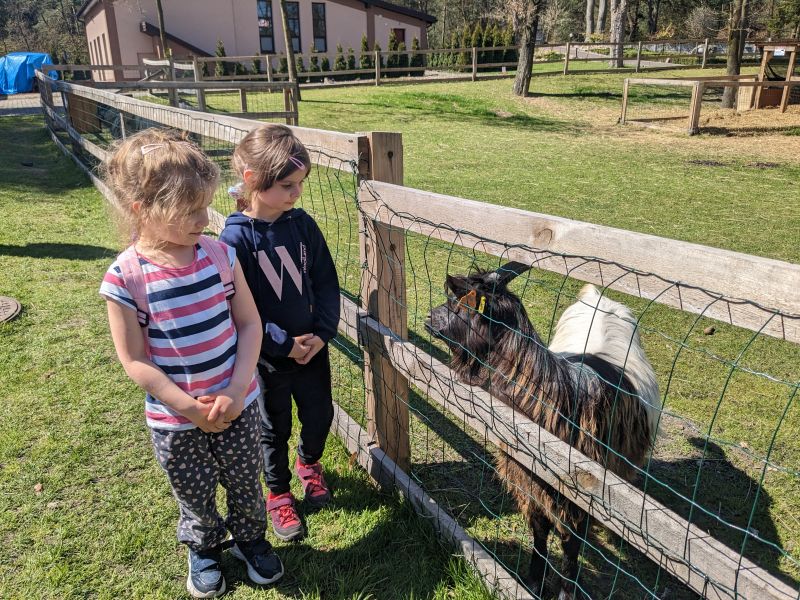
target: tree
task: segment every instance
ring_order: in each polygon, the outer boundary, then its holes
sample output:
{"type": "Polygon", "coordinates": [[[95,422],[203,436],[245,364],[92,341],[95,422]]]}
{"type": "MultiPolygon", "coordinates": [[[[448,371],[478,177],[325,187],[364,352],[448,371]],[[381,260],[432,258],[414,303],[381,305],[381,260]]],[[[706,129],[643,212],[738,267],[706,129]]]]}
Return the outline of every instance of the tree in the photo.
{"type": "MultiPolygon", "coordinates": [[[[412,40],[412,47],[411,45],[412,52],[410,60],[410,66],[419,68],[424,66],[424,55],[418,53],[420,46],[418,38],[415,36],[412,40]]],[[[420,76],[424,75],[424,71],[414,71],[410,74],[413,76],[420,76]]]]}
{"type": "Polygon", "coordinates": [[[540,0],[507,0],[507,8],[511,18],[514,30],[520,41],[520,47],[516,75],[513,86],[513,94],[526,97],[529,93],[529,89],[536,37],[538,26],[540,7],[540,0]]]}
{"type": "Polygon", "coordinates": [[[712,7],[707,4],[701,4],[690,11],[685,23],[685,30],[687,35],[691,38],[696,38],[700,39],[710,37],[715,37],[719,30],[720,22],[720,13],[712,7]]]}
{"type": "Polygon", "coordinates": [[[168,49],[166,41],[166,35],[164,23],[163,9],[161,0],[156,0],[157,11],[157,15],[160,33],[160,38],[163,58],[169,57],[168,49]]]}
{"type": "MultiPolygon", "coordinates": [[[[728,47],[726,69],[726,75],[736,75],[740,74],[742,56],[747,32],[746,25],[749,5],[747,0],[735,0],[731,6],[728,29],[728,47]]],[[[730,86],[723,89],[722,108],[733,108],[737,91],[736,87],[730,86]]]]}
{"type": "MultiPolygon", "coordinates": [[[[374,69],[374,63],[370,52],[366,35],[362,33],[360,52],[359,65],[360,69],[374,69]]],[[[362,74],[360,78],[369,78],[369,75],[362,74]]]]}
{"type": "Polygon", "coordinates": [[[288,12],[286,0],[280,0],[280,9],[285,43],[289,81],[291,82],[298,83],[297,94],[298,96],[297,101],[301,100],[294,55],[294,51],[288,21],[288,12]]]}
{"type": "Polygon", "coordinates": [[[594,14],[595,0],[586,0],[585,19],[585,40],[586,42],[590,41],[591,37],[594,32],[594,14]]]}
{"type": "Polygon", "coordinates": [[[605,25],[607,10],[607,0],[599,0],[598,8],[597,19],[595,27],[595,34],[603,35],[605,31],[605,25]]]}
{"type": "Polygon", "coordinates": [[[624,38],[624,32],[625,18],[628,0],[611,0],[611,8],[610,31],[609,41],[611,42],[610,53],[611,59],[609,63],[611,67],[624,67],[624,53],[622,45],[624,38]]]}

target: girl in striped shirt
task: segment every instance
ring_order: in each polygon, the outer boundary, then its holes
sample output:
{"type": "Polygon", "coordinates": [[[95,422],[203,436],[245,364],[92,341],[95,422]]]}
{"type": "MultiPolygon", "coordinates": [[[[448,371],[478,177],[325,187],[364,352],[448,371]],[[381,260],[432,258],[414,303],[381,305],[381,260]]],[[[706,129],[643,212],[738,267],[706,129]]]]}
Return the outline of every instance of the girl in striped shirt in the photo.
{"type": "Polygon", "coordinates": [[[129,137],[119,145],[105,166],[106,179],[122,218],[129,224],[135,242],[109,267],[99,291],[107,301],[110,330],[120,360],[128,376],[146,391],[145,413],[157,459],[167,475],[181,512],[176,535],[189,549],[187,588],[194,598],[210,598],[225,592],[225,581],[220,568],[221,551],[232,546],[232,554],[245,562],[249,578],[259,584],[273,583],[283,575],[283,566],[265,539],[266,517],[263,494],[259,479],[262,468],[259,433],[258,388],[255,371],[262,338],[260,318],[233,248],[201,235],[209,221],[207,211],[218,183],[219,169],[198,147],[173,131],[150,129],[129,137]],[[217,511],[215,499],[218,482],[227,490],[227,516],[224,520],[217,511]]]}

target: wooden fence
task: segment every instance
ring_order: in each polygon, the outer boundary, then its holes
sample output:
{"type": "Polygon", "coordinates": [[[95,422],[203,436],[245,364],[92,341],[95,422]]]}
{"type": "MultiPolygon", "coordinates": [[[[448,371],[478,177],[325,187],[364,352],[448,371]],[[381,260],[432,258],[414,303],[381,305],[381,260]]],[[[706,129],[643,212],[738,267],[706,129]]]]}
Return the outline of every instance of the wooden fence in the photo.
{"type": "Polygon", "coordinates": [[[688,114],[687,131],[691,136],[700,132],[700,117],[704,93],[709,89],[733,87],[738,90],[736,97],[736,111],[748,110],[753,106],[755,89],[757,95],[764,89],[783,89],[779,112],[784,113],[788,105],[790,90],[795,87],[800,87],[800,77],[787,81],[756,81],[757,75],[724,75],[722,76],[679,78],[625,78],[623,85],[623,93],[620,124],[634,124],[641,121],[628,118],[629,94],[631,86],[657,86],[691,88],[691,97],[688,103],[688,114]]]}
{"type": "MultiPolygon", "coordinates": [[[[304,128],[293,128],[302,143],[340,158],[341,168],[355,172],[359,178],[361,306],[343,295],[339,331],[364,351],[367,405],[367,432],[337,406],[334,429],[358,460],[379,483],[396,485],[417,510],[431,518],[438,533],[455,544],[504,598],[532,598],[529,592],[422,489],[406,472],[409,464],[408,391],[411,383],[435,403],[511,454],[517,460],[698,594],[708,598],[797,599],[798,591],[734,551],[626,481],[609,472],[482,389],[461,383],[449,368],[408,340],[405,256],[406,234],[421,234],[481,253],[518,261],[742,327],[800,344],[800,266],[643,234],[411,189],[403,186],[403,147],[400,133],[347,134],[304,128]]],[[[257,123],[248,120],[200,113],[151,104],[101,90],[51,80],[39,74],[43,106],[53,140],[83,168],[108,198],[108,191],[74,150],[78,149],[104,161],[108,151],[86,140],[67,114],[60,116],[49,100],[56,93],[82,98],[234,145],[257,123]],[[64,131],[72,142],[73,151],[62,141],[64,131]]],[[[219,232],[223,216],[215,213],[211,225],[219,232]]],[[[312,152],[312,160],[329,166],[329,161],[312,152]]]]}

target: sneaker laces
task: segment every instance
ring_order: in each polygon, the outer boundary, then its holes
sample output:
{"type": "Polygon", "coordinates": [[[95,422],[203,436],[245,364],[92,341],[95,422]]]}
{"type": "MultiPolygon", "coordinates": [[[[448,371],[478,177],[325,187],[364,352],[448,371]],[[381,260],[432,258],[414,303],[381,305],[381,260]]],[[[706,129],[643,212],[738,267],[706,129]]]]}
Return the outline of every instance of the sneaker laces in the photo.
{"type": "Polygon", "coordinates": [[[311,474],[304,478],[306,483],[306,487],[310,495],[316,495],[319,493],[327,493],[327,487],[322,474],[314,470],[311,474]]]}
{"type": "Polygon", "coordinates": [[[272,510],[277,510],[279,521],[282,527],[288,526],[300,522],[293,504],[286,504],[272,510]]]}

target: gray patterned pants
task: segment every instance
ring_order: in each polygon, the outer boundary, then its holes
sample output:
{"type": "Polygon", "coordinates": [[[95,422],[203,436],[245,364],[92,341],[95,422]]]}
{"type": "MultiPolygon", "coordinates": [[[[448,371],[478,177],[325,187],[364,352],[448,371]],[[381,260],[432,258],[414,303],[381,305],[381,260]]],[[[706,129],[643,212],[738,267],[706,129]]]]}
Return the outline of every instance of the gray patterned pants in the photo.
{"type": "Polygon", "coordinates": [[[177,529],[177,539],[196,551],[209,549],[221,544],[229,531],[235,540],[248,541],[263,538],[266,530],[266,513],[260,478],[262,467],[262,455],[260,449],[260,419],[257,402],[252,402],[228,429],[220,433],[205,433],[198,428],[182,431],[151,430],[151,436],[157,460],[166,473],[180,509],[180,517],[177,529]],[[218,482],[226,489],[228,516],[224,521],[217,510],[215,497],[218,482]]]}

